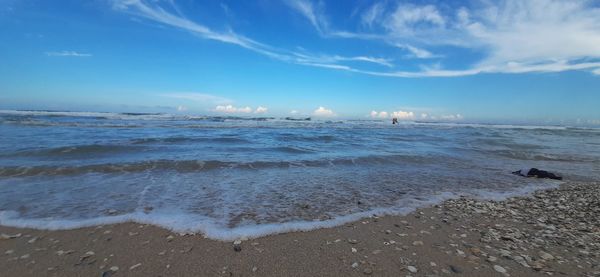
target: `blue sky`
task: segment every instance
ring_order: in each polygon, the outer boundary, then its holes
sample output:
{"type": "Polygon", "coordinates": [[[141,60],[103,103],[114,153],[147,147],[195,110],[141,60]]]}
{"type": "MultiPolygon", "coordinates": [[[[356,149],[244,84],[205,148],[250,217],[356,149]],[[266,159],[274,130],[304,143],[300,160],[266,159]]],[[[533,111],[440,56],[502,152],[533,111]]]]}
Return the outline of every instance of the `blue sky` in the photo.
{"type": "Polygon", "coordinates": [[[260,0],[254,1],[128,0],[60,0],[54,1],[0,0],[0,108],[155,112],[257,116],[311,116],[327,118],[399,118],[403,120],[527,122],[600,124],[600,1],[509,0],[499,1],[358,1],[260,0]]]}

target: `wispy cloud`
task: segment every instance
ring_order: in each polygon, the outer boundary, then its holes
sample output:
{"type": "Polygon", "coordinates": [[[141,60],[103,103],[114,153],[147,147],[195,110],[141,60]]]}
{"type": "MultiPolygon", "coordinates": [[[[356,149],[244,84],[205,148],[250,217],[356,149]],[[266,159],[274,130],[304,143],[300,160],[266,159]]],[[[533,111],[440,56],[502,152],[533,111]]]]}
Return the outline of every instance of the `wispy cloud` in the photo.
{"type": "Polygon", "coordinates": [[[174,93],[160,94],[160,96],[165,97],[179,99],[187,100],[201,103],[214,104],[228,104],[234,102],[227,98],[222,97],[203,93],[188,92],[186,93],[174,93]]]}
{"type": "Polygon", "coordinates": [[[447,6],[423,5],[407,3],[380,2],[366,9],[360,17],[360,26],[368,26],[368,30],[336,30],[326,16],[324,2],[312,2],[308,0],[286,0],[286,4],[294,11],[304,17],[323,39],[340,38],[382,41],[390,46],[406,50],[409,57],[424,59],[439,58],[433,63],[412,71],[396,71],[394,59],[376,56],[358,55],[354,56],[315,54],[284,49],[259,42],[230,30],[216,31],[200,23],[188,19],[178,9],[164,7],[164,2],[175,6],[172,1],[113,0],[115,9],[162,24],[190,32],[202,38],[236,45],[277,60],[296,64],[377,76],[407,78],[440,77],[452,77],[491,73],[501,73],[558,72],[572,70],[586,70],[598,75],[600,71],[600,9],[590,0],[537,0],[533,1],[505,0],[498,1],[476,0],[468,7],[451,8],[447,6]],[[431,47],[438,49],[457,48],[479,53],[483,56],[480,60],[462,68],[444,66],[444,58],[449,57],[450,53],[432,53],[431,47]],[[375,64],[387,67],[380,70],[366,69],[361,63],[375,64]]]}
{"type": "Polygon", "coordinates": [[[427,50],[415,47],[411,45],[407,44],[396,44],[396,47],[407,50],[410,54],[406,56],[408,57],[412,57],[422,59],[436,58],[441,56],[432,53],[427,50]]]}
{"type": "Polygon", "coordinates": [[[326,34],[329,30],[328,23],[325,17],[322,13],[317,6],[313,5],[313,3],[307,0],[286,0],[285,3],[304,17],[311,23],[318,32],[322,34],[326,34]]]}
{"type": "Polygon", "coordinates": [[[48,56],[53,57],[91,57],[92,55],[93,54],[85,53],[81,53],[74,51],[60,51],[58,52],[48,52],[44,53],[48,56]]]}
{"type": "MultiPolygon", "coordinates": [[[[420,77],[451,77],[490,73],[558,72],[572,70],[588,70],[595,74],[600,73],[600,8],[588,0],[563,1],[557,0],[544,0],[526,1],[512,0],[490,1],[481,0],[472,2],[472,7],[461,7],[450,11],[446,5],[443,9],[434,5],[421,5],[402,2],[394,5],[384,2],[378,2],[364,10],[361,16],[361,25],[376,29],[382,29],[386,32],[363,32],[340,30],[333,31],[331,25],[325,30],[328,37],[368,40],[380,40],[392,46],[407,50],[412,57],[424,59],[433,58],[441,58],[445,56],[431,53],[427,48],[433,46],[447,46],[482,52],[486,55],[471,67],[460,69],[429,69],[425,67],[422,71],[380,72],[367,71],[357,68],[336,68],[343,70],[380,76],[411,78],[420,77]]],[[[313,17],[325,16],[321,13],[312,13],[313,17]]]]}
{"type": "MultiPolygon", "coordinates": [[[[314,66],[313,64],[329,65],[331,68],[342,69],[347,68],[336,63],[347,61],[357,61],[377,64],[387,66],[392,66],[388,59],[365,56],[353,56],[347,57],[339,55],[317,55],[306,53],[299,53],[261,43],[236,33],[232,30],[225,32],[215,31],[199,23],[188,19],[179,12],[175,14],[169,11],[155,2],[148,2],[141,0],[113,0],[113,7],[117,10],[170,26],[191,32],[201,38],[219,41],[225,43],[237,45],[265,56],[279,60],[296,64],[314,66]]],[[[314,12],[313,6],[308,1],[299,1],[298,4],[291,4],[309,15],[314,12]]],[[[291,1],[288,3],[296,3],[296,1],[291,1]]],[[[322,21],[315,19],[317,23],[322,21]]]]}

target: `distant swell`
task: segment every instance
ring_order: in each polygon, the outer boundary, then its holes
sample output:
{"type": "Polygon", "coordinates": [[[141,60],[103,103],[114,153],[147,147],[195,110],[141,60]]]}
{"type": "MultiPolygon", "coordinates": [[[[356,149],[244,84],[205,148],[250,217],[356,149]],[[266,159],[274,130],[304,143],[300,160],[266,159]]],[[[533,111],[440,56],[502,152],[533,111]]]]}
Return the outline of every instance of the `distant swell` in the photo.
{"type": "Polygon", "coordinates": [[[405,155],[392,155],[388,156],[371,156],[352,158],[313,160],[285,161],[269,161],[239,162],[220,161],[214,160],[209,161],[193,160],[158,160],[116,164],[98,164],[78,166],[36,166],[26,167],[22,166],[10,167],[0,167],[0,177],[21,177],[41,175],[73,175],[91,173],[130,173],[151,170],[172,170],[183,173],[188,172],[197,172],[218,169],[241,169],[254,170],[272,168],[311,167],[347,166],[360,165],[367,166],[372,165],[396,163],[397,164],[417,164],[430,163],[440,158],[432,157],[417,156],[405,155]]]}
{"type": "Polygon", "coordinates": [[[249,143],[250,141],[241,138],[233,137],[190,137],[186,137],[182,136],[180,137],[153,138],[147,138],[137,139],[130,142],[133,144],[159,144],[163,143],[168,144],[173,143],[196,142],[202,142],[225,143],[249,143]]]}
{"type": "Polygon", "coordinates": [[[88,157],[92,158],[95,156],[87,156],[90,155],[109,154],[138,151],[143,148],[139,146],[117,145],[112,145],[90,144],[91,145],[68,146],[49,148],[25,150],[22,150],[11,153],[3,154],[2,156],[22,157],[33,156],[56,157],[75,156],[88,157]]]}

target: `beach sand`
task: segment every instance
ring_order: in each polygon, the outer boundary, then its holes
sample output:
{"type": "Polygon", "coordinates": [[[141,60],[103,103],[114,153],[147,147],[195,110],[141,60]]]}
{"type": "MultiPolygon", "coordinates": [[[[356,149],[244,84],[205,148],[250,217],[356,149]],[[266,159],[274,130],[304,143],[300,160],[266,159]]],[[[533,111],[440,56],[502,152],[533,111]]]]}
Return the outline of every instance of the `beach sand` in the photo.
{"type": "Polygon", "coordinates": [[[0,227],[0,276],[366,276],[548,276],[600,276],[600,183],[581,184],[566,184],[557,189],[536,192],[533,196],[512,198],[502,201],[483,201],[464,198],[446,201],[438,205],[421,209],[405,216],[372,217],[333,228],[282,234],[247,240],[234,247],[234,243],[211,240],[199,235],[180,235],[158,227],[133,223],[118,224],[60,231],[49,231],[4,227],[0,227]]]}

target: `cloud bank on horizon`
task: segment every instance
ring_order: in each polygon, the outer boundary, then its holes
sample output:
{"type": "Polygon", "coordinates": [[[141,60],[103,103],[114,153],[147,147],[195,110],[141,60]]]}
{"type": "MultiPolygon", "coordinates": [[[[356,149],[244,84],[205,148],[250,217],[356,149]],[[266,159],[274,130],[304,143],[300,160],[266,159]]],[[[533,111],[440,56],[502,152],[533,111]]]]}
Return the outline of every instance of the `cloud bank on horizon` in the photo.
{"type": "Polygon", "coordinates": [[[381,53],[371,54],[342,55],[337,53],[324,54],[325,50],[317,49],[307,50],[307,46],[288,49],[267,41],[258,41],[229,28],[225,31],[210,26],[200,18],[192,19],[173,1],[111,0],[114,10],[192,33],[201,38],[235,45],[276,60],[301,65],[379,76],[410,78],[427,77],[455,77],[489,73],[535,73],[583,70],[600,76],[600,8],[595,1],[587,0],[538,0],[522,1],[516,0],[453,2],[434,2],[423,4],[419,2],[391,1],[376,2],[366,7],[358,5],[351,14],[336,14],[336,7],[330,2],[315,2],[307,0],[285,0],[283,4],[309,27],[320,40],[347,40],[351,45],[375,44],[383,47],[381,53]],[[455,62],[463,53],[470,53],[470,62],[455,62]],[[333,18],[341,17],[351,20],[351,24],[341,24],[333,18]],[[392,55],[394,49],[405,52],[402,56],[392,55]],[[342,25],[351,27],[336,27],[342,25]]]}

